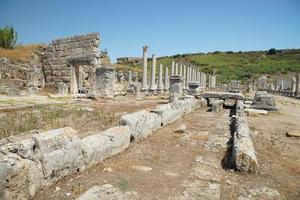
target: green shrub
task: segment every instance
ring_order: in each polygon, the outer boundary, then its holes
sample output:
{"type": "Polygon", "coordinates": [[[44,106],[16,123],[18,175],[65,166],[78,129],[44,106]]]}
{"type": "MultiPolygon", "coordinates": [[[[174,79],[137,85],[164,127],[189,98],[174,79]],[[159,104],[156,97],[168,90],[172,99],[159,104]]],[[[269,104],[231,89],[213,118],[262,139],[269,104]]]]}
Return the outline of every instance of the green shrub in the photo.
{"type": "Polygon", "coordinates": [[[17,33],[12,26],[5,26],[4,28],[0,28],[0,47],[7,49],[11,49],[14,48],[15,45],[17,40],[17,33]]]}
{"type": "Polygon", "coordinates": [[[266,53],[269,55],[275,55],[277,52],[275,48],[273,48],[269,49],[270,50],[266,53]]]}

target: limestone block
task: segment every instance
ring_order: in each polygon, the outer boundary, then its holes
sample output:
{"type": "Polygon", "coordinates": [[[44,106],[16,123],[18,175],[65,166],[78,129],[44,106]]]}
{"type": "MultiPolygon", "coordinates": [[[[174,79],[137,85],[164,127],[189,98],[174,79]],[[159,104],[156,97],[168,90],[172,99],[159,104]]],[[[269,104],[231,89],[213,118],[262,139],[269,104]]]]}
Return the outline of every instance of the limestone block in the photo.
{"type": "Polygon", "coordinates": [[[156,107],[157,108],[151,111],[161,116],[161,122],[162,126],[164,126],[168,124],[173,122],[182,117],[182,111],[171,106],[171,104],[167,104],[163,105],[160,105],[156,107]]]}
{"type": "Polygon", "coordinates": [[[258,171],[258,163],[256,157],[255,152],[252,141],[250,136],[251,132],[245,117],[243,116],[238,116],[235,120],[235,130],[236,130],[234,134],[233,155],[233,159],[235,163],[236,168],[239,170],[243,171],[247,171],[257,173],[258,171]]]}
{"type": "Polygon", "coordinates": [[[59,180],[62,178],[79,170],[84,170],[84,162],[80,140],[77,135],[77,131],[69,127],[64,128],[54,129],[49,131],[43,132],[33,136],[36,144],[36,151],[39,159],[42,164],[45,179],[53,181],[59,180]]]}
{"type": "Polygon", "coordinates": [[[149,112],[145,110],[142,110],[137,112],[130,114],[123,115],[120,120],[120,124],[123,125],[128,125],[130,129],[131,135],[131,137],[137,140],[139,140],[147,137],[153,133],[153,131],[154,131],[161,127],[161,116],[154,113],[149,112]]]}
{"type": "Polygon", "coordinates": [[[19,140],[15,141],[11,141],[3,145],[0,145],[0,152],[5,153],[3,154],[13,153],[18,155],[23,158],[33,160],[37,160],[36,156],[34,152],[35,145],[35,141],[34,140],[30,138],[30,139],[19,140]]]}
{"type": "Polygon", "coordinates": [[[224,100],[223,102],[223,100],[216,100],[211,103],[212,105],[212,110],[210,111],[215,112],[217,113],[220,112],[223,107],[224,100]]]}
{"type": "Polygon", "coordinates": [[[261,109],[273,111],[277,111],[277,110],[273,96],[266,91],[257,91],[255,95],[252,107],[257,109],[261,109]]]}
{"type": "Polygon", "coordinates": [[[260,114],[263,115],[267,115],[268,113],[268,111],[256,109],[251,108],[247,108],[243,111],[249,115],[256,115],[260,114]]]}
{"type": "Polygon", "coordinates": [[[196,107],[200,106],[200,104],[199,100],[196,99],[192,96],[190,96],[184,99],[185,100],[180,100],[176,102],[173,102],[171,105],[171,107],[175,109],[179,109],[183,115],[184,114],[189,113],[193,111],[196,107]]]}
{"type": "Polygon", "coordinates": [[[95,89],[98,97],[112,97],[114,96],[115,84],[115,68],[109,67],[97,67],[96,69],[95,84],[95,89]]]}
{"type": "Polygon", "coordinates": [[[86,137],[81,140],[81,145],[82,147],[85,164],[88,167],[97,164],[101,162],[106,158],[110,157],[117,154],[125,149],[129,146],[130,138],[130,131],[128,126],[119,126],[111,128],[110,128],[102,132],[92,135],[86,137]]]}
{"type": "Polygon", "coordinates": [[[132,200],[139,199],[136,193],[134,192],[123,192],[117,187],[115,187],[109,184],[104,184],[106,185],[99,186],[95,186],[87,191],[78,198],[77,200],[101,200],[132,200]]]}
{"type": "Polygon", "coordinates": [[[257,173],[258,171],[258,164],[255,153],[254,147],[252,142],[251,137],[252,134],[247,122],[244,112],[244,105],[243,101],[239,100],[238,100],[236,104],[236,116],[234,119],[234,127],[235,131],[234,133],[233,152],[232,150],[233,160],[234,164],[238,170],[245,171],[247,171],[257,173]]]}
{"type": "Polygon", "coordinates": [[[32,199],[37,191],[43,186],[44,182],[42,168],[41,163],[32,161],[31,160],[23,159],[16,154],[10,153],[5,155],[0,153],[0,199],[32,199]]]}

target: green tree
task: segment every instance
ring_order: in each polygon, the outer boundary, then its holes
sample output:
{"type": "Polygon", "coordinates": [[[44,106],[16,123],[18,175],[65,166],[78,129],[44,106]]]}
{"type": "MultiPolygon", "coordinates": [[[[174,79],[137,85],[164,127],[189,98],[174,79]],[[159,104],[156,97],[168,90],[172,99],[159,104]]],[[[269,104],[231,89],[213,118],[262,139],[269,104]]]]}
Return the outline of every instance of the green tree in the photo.
{"type": "Polygon", "coordinates": [[[14,28],[10,25],[11,26],[6,26],[2,28],[0,28],[0,47],[8,49],[10,49],[14,48],[15,45],[17,40],[17,33],[14,28]]]}
{"type": "Polygon", "coordinates": [[[269,49],[270,50],[266,53],[269,55],[275,55],[277,52],[275,48],[273,48],[269,49]]]}

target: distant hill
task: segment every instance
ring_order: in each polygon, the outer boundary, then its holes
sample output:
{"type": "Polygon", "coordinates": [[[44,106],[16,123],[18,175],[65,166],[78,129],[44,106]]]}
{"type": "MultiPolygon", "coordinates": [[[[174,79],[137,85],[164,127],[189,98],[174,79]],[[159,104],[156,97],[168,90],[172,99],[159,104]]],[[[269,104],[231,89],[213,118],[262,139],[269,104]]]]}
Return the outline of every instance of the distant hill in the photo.
{"type": "MultiPolygon", "coordinates": [[[[282,74],[295,73],[300,73],[300,49],[288,49],[278,50],[272,49],[268,51],[231,52],[233,51],[224,52],[214,51],[216,52],[208,53],[180,54],[172,56],[161,57],[157,59],[157,66],[161,63],[165,66],[169,66],[169,72],[171,65],[173,59],[178,62],[196,66],[201,70],[207,73],[212,73],[214,68],[216,69],[218,82],[225,83],[232,79],[236,79],[244,81],[250,78],[255,78],[262,74],[278,75],[282,74]]],[[[150,70],[151,63],[151,59],[148,59],[148,69],[150,70]]],[[[130,67],[138,68],[140,69],[142,65],[133,65],[130,67]]]]}

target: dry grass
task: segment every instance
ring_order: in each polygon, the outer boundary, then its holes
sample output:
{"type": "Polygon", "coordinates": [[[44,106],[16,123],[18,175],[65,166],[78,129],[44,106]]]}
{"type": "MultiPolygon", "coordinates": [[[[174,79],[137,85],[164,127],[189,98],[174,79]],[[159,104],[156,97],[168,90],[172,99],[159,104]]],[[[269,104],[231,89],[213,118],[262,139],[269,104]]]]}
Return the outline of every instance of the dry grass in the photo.
{"type": "Polygon", "coordinates": [[[31,59],[32,58],[31,56],[34,51],[38,48],[40,47],[40,45],[34,44],[30,45],[25,45],[17,46],[16,48],[12,49],[6,49],[0,48],[0,57],[5,57],[13,60],[22,61],[27,61],[31,59]]]}
{"type": "Polygon", "coordinates": [[[40,129],[47,130],[57,128],[67,127],[71,127],[79,131],[79,137],[83,137],[97,131],[105,129],[113,125],[118,124],[118,120],[119,118],[112,113],[101,110],[95,110],[91,111],[83,110],[75,108],[65,108],[59,105],[54,106],[37,106],[35,110],[31,111],[23,112],[9,112],[0,114],[0,139],[11,136],[26,132],[31,130],[40,129]]]}

